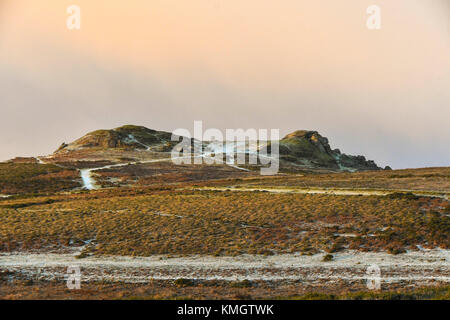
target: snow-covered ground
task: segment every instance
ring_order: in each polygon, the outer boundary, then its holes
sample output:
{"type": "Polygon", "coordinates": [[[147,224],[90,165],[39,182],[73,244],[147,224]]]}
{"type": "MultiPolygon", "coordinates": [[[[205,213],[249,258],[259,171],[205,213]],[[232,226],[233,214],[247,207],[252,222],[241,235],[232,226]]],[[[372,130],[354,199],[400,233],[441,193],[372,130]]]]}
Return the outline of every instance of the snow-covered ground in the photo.
{"type": "Polygon", "coordinates": [[[83,188],[87,189],[88,190],[92,190],[97,188],[95,181],[92,176],[92,173],[93,169],[81,169],[80,172],[83,184],[83,188]]]}
{"type": "Polygon", "coordinates": [[[123,142],[127,143],[131,143],[130,142],[139,144],[145,147],[147,151],[150,151],[151,150],[151,146],[149,146],[139,141],[131,134],[129,134],[128,137],[128,139],[123,142]]]}
{"type": "Polygon", "coordinates": [[[329,262],[322,262],[323,254],[318,254],[310,256],[295,254],[290,254],[270,256],[254,255],[245,255],[233,257],[194,256],[174,258],[168,258],[164,256],[140,257],[117,256],[97,257],[89,257],[82,259],[75,259],[74,254],[38,254],[12,253],[0,254],[0,270],[7,270],[20,273],[24,276],[49,280],[54,279],[63,279],[68,266],[80,266],[83,282],[102,280],[121,281],[136,283],[146,282],[155,279],[166,280],[184,278],[210,280],[301,280],[305,282],[364,280],[368,278],[367,270],[369,266],[375,265],[379,267],[381,272],[380,276],[381,282],[389,282],[410,281],[422,284],[435,281],[450,283],[450,250],[435,249],[429,250],[423,249],[419,251],[412,251],[399,255],[392,255],[385,253],[365,253],[350,250],[334,254],[334,260],[329,262]]]}
{"type": "Polygon", "coordinates": [[[205,149],[205,153],[223,153],[228,156],[232,156],[236,153],[250,153],[257,154],[257,142],[238,141],[234,142],[233,141],[217,142],[209,142],[205,149]]]}

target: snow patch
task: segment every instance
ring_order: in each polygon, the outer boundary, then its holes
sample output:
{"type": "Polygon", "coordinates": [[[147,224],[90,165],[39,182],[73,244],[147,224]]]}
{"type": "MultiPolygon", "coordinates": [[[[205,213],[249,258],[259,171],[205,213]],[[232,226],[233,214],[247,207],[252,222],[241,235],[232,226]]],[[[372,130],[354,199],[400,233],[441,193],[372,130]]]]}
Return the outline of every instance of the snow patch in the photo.
{"type": "Polygon", "coordinates": [[[131,134],[130,133],[126,139],[124,139],[125,144],[126,143],[136,143],[141,145],[145,147],[148,152],[151,148],[151,147],[147,145],[142,143],[135,138],[134,135],[131,134]]]}

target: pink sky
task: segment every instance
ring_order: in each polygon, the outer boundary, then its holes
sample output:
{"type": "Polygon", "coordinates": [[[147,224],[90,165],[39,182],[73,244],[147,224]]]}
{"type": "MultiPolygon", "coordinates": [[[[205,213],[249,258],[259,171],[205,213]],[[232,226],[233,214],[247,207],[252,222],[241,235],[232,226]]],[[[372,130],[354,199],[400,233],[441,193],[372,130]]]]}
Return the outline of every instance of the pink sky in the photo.
{"type": "Polygon", "coordinates": [[[229,128],[279,128],[282,134],[298,129],[314,129],[328,137],[332,145],[348,153],[362,154],[382,165],[391,165],[395,168],[450,165],[450,89],[450,6],[447,0],[398,0],[394,1],[330,0],[303,1],[299,0],[194,0],[190,1],[170,0],[76,0],[0,0],[0,78],[1,138],[0,160],[16,156],[49,154],[63,141],[68,142],[92,130],[113,127],[131,123],[168,131],[178,128],[191,128],[194,120],[203,120],[206,127],[229,128]],[[82,29],[70,32],[66,27],[66,8],[76,2],[82,9],[82,29]],[[373,3],[381,7],[382,29],[374,31],[366,28],[366,8],[373,3]]]}

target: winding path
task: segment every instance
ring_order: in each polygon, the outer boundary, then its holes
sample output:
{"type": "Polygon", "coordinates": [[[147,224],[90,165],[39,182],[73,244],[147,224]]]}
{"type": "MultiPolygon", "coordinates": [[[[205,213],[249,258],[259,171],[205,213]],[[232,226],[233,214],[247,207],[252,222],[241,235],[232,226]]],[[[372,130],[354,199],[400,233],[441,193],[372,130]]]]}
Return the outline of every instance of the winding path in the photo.
{"type": "MultiPolygon", "coordinates": [[[[91,190],[99,189],[100,187],[97,185],[92,173],[95,171],[125,166],[131,164],[139,164],[152,163],[168,161],[179,159],[184,159],[191,158],[191,156],[186,157],[170,158],[151,160],[116,164],[93,168],[85,169],[79,169],[82,180],[84,189],[91,190]]],[[[212,153],[216,153],[220,152],[227,155],[231,152],[228,144],[223,145],[221,151],[215,143],[211,143],[205,148],[208,149],[209,147],[210,152],[202,153],[204,154],[194,157],[211,157],[212,153]]],[[[239,167],[232,162],[226,161],[225,164],[233,168],[243,171],[249,172],[249,169],[239,167]]],[[[138,141],[134,136],[130,135],[129,140],[147,147],[147,151],[149,151],[150,147],[138,141]]],[[[235,149],[239,147],[239,143],[233,145],[235,149]]],[[[45,163],[39,157],[38,160],[41,163],[45,163]]],[[[271,158],[266,156],[258,154],[258,156],[263,156],[267,158],[271,158]]]]}
{"type": "MultiPolygon", "coordinates": [[[[80,169],[80,172],[83,183],[83,188],[84,188],[88,190],[93,190],[101,188],[97,185],[95,180],[92,175],[92,172],[104,169],[108,169],[112,168],[121,167],[129,165],[141,164],[150,163],[162,162],[174,160],[171,158],[165,158],[163,159],[158,159],[143,161],[132,162],[128,163],[124,163],[109,165],[104,166],[100,167],[85,169],[80,169]]],[[[189,157],[182,157],[178,158],[173,158],[176,159],[180,159],[187,158],[189,157]]]]}

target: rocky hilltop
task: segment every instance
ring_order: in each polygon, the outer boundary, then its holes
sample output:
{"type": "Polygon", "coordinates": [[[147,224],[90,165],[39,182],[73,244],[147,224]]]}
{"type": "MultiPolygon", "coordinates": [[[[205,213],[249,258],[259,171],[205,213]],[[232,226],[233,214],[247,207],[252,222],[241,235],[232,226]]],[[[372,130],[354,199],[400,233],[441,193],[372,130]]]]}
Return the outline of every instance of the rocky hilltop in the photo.
{"type": "Polygon", "coordinates": [[[171,141],[171,133],[168,132],[152,130],[142,126],[126,125],[121,127],[109,130],[99,130],[91,132],[69,144],[64,143],[56,150],[55,154],[87,149],[97,150],[115,148],[139,150],[139,149],[159,152],[170,151],[171,149],[176,143],[171,141]]]}
{"type": "Polygon", "coordinates": [[[341,153],[339,149],[331,149],[328,139],[322,136],[316,131],[299,130],[285,136],[280,142],[280,159],[303,167],[320,168],[325,168],[343,171],[382,170],[372,160],[368,160],[363,156],[354,156],[341,153]]]}

